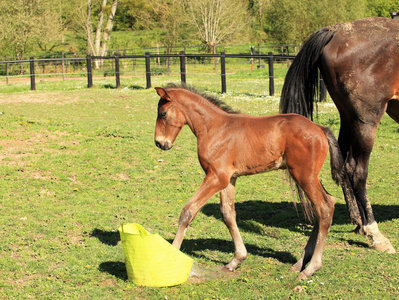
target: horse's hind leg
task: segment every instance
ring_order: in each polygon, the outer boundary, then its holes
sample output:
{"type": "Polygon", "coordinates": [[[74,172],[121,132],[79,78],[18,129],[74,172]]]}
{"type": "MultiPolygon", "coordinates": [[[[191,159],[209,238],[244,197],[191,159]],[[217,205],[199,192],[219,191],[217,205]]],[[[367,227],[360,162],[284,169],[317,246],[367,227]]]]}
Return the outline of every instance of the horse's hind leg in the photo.
{"type": "Polygon", "coordinates": [[[234,206],[234,200],[235,186],[236,178],[232,178],[228,187],[220,192],[220,208],[223,218],[224,223],[225,223],[229,230],[233,240],[235,248],[235,253],[234,258],[224,267],[229,271],[234,271],[247,257],[247,251],[245,247],[237,226],[236,219],[236,214],[234,206]]]}
{"type": "MultiPolygon", "coordinates": [[[[371,204],[367,192],[366,185],[368,173],[368,168],[370,156],[374,141],[375,135],[377,130],[378,122],[371,123],[353,122],[349,127],[353,132],[347,132],[341,127],[340,135],[338,140],[343,153],[347,154],[345,167],[350,181],[360,214],[361,220],[361,224],[358,223],[360,231],[364,233],[372,239],[371,247],[379,251],[391,253],[396,252],[389,240],[379,231],[378,226],[375,220],[371,204]]],[[[381,116],[378,121],[383,117],[381,116]]]]}
{"type": "Polygon", "coordinates": [[[322,267],[322,256],[328,232],[331,225],[334,211],[335,199],[325,191],[319,180],[315,181],[310,181],[306,184],[300,185],[303,190],[313,204],[317,214],[316,224],[313,229],[307,244],[300,259],[298,261],[291,269],[291,271],[301,271],[297,278],[299,280],[305,279],[311,276],[322,267]],[[305,265],[309,262],[308,266],[305,269],[305,265]],[[312,184],[315,182],[319,183],[316,185],[312,184]]]}
{"type": "Polygon", "coordinates": [[[301,256],[299,260],[291,267],[290,272],[301,272],[309,261],[310,261],[313,255],[316,246],[318,234],[319,234],[319,223],[317,219],[316,222],[314,226],[309,239],[301,256]]]}

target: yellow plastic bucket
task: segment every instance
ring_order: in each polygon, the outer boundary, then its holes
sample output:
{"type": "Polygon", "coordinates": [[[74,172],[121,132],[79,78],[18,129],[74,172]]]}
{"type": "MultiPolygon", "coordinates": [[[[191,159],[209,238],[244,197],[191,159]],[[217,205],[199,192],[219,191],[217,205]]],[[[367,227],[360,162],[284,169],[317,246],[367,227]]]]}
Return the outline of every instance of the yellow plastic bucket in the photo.
{"type": "Polygon", "coordinates": [[[184,282],[188,279],[193,263],[192,259],[177,249],[164,239],[157,234],[151,234],[144,229],[140,224],[122,224],[119,230],[121,238],[123,251],[124,253],[128,279],[136,285],[145,286],[161,287],[178,285],[184,282]]]}

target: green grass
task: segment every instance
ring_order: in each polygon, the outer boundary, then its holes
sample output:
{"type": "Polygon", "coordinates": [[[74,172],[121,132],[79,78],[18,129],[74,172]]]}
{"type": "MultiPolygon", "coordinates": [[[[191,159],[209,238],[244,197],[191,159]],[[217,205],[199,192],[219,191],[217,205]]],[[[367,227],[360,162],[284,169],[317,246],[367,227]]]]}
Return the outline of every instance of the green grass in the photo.
{"type": "MultiPolygon", "coordinates": [[[[85,80],[73,80],[54,82],[38,82],[38,91],[32,93],[22,85],[0,86],[0,228],[2,235],[0,246],[0,293],[4,299],[325,299],[391,299],[399,297],[398,256],[375,252],[368,248],[366,237],[353,234],[341,191],[330,179],[328,162],[320,175],[324,185],[337,201],[333,225],[328,236],[322,269],[308,281],[298,283],[288,269],[299,257],[308,238],[311,228],[300,212],[295,211],[289,186],[282,172],[274,172],[238,179],[236,201],[238,224],[250,255],[233,277],[206,277],[199,281],[191,280],[179,286],[168,288],[138,287],[128,281],[117,228],[124,222],[135,222],[171,241],[175,234],[181,209],[199,186],[204,176],[197,159],[195,138],[187,127],[183,129],[171,151],[164,152],[156,148],[153,140],[158,97],[153,89],[146,90],[144,78],[124,78],[120,90],[114,89],[114,79],[95,79],[93,89],[87,89],[85,80]]],[[[369,194],[381,230],[399,250],[398,165],[398,125],[384,116],[372,155],[368,182],[369,194]]],[[[218,197],[213,197],[190,225],[181,250],[195,259],[200,268],[212,270],[228,262],[233,254],[233,244],[219,213],[218,197]]],[[[247,78],[245,71],[228,82],[228,93],[221,98],[233,107],[254,115],[273,114],[278,112],[278,91],[276,97],[264,96],[268,86],[264,79],[247,78]]],[[[317,122],[331,127],[336,134],[339,128],[339,116],[332,103],[320,104],[317,122]]],[[[219,77],[209,76],[188,77],[188,82],[215,94],[220,91],[219,77]]],[[[180,77],[153,77],[153,86],[163,85],[180,77]]]]}

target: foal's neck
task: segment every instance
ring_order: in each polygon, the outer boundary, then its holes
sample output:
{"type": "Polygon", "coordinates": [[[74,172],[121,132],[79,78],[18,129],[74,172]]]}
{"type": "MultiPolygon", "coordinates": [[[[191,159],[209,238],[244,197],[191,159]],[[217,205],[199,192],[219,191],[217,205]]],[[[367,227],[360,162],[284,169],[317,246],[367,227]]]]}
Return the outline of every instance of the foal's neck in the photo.
{"type": "Polygon", "coordinates": [[[214,129],[228,118],[230,114],[224,111],[219,107],[202,97],[198,96],[188,105],[185,103],[184,107],[186,108],[187,122],[192,131],[197,137],[202,133],[208,133],[214,129]]]}

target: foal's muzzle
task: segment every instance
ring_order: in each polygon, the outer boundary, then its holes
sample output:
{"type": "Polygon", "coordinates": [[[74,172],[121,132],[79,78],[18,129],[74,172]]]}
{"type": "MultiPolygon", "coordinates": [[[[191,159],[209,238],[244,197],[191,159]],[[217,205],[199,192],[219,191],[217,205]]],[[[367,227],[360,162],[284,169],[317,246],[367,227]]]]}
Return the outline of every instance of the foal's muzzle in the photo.
{"type": "Polygon", "coordinates": [[[173,146],[173,144],[169,141],[167,140],[162,143],[158,141],[155,141],[156,146],[161,149],[164,150],[170,150],[173,146]]]}

